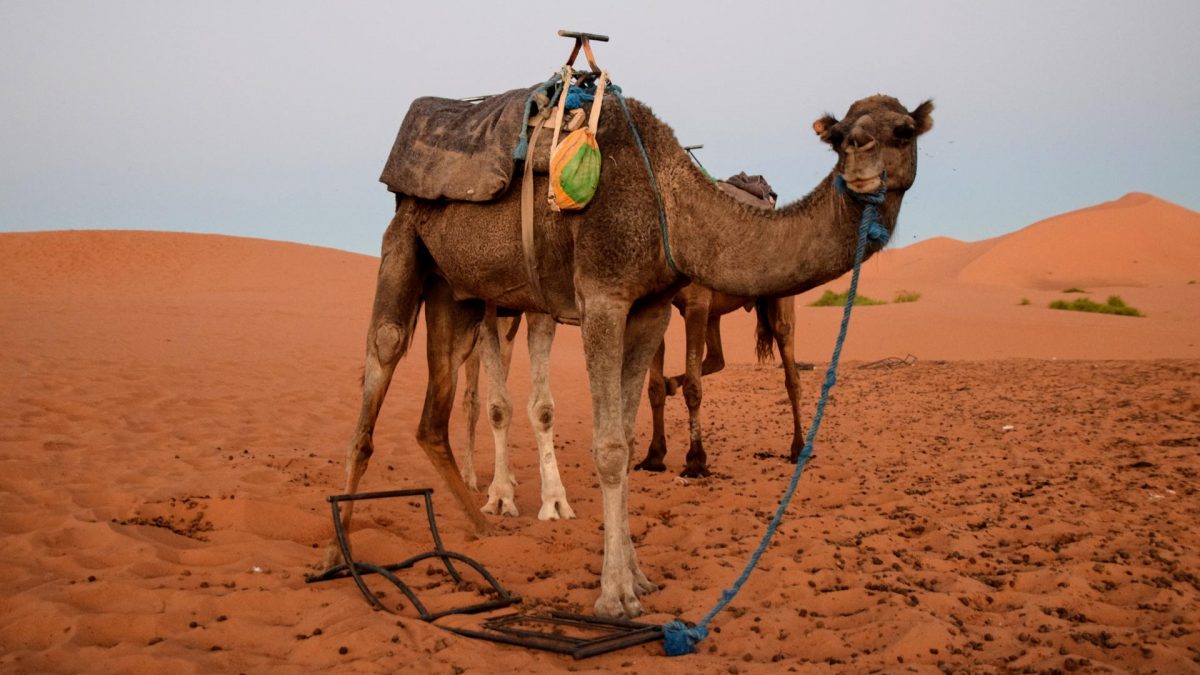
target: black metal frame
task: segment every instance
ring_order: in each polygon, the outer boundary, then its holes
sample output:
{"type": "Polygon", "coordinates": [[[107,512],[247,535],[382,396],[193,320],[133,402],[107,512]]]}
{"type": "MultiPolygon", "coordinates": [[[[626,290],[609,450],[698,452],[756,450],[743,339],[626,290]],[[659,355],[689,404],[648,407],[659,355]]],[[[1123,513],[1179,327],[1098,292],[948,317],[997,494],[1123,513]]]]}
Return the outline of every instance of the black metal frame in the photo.
{"type": "Polygon", "coordinates": [[[432,489],[422,488],[329,496],[336,537],[345,562],[315,576],[306,577],[306,582],[311,583],[352,578],[363,596],[376,608],[393,614],[373,593],[363,577],[372,574],[379,574],[396,586],[408,599],[424,621],[431,622],[441,617],[453,614],[472,614],[507,607],[520,602],[520,598],[509,594],[483,566],[467,556],[446,550],[443,545],[437,527],[432,502],[432,489]],[[354,560],[350,549],[348,535],[342,525],[340,503],[346,501],[358,501],[396,497],[422,497],[435,550],[418,554],[398,563],[381,565],[354,560]],[[500,598],[495,600],[433,613],[429,612],[410,587],[392,573],[409,568],[417,563],[432,558],[440,558],[454,581],[461,583],[463,579],[450,560],[457,560],[470,566],[483,577],[500,598]]]}
{"type": "MultiPolygon", "coordinates": [[[[521,598],[509,594],[483,566],[469,557],[445,549],[440,538],[432,503],[432,489],[423,488],[329,496],[336,537],[345,563],[336,566],[319,575],[307,577],[305,582],[312,583],[352,578],[362,594],[373,607],[389,613],[395,613],[379,600],[362,577],[378,573],[396,586],[408,599],[424,621],[431,622],[448,615],[478,613],[507,607],[521,602],[521,598]],[[347,530],[342,525],[340,503],[394,497],[423,497],[434,549],[390,565],[378,565],[352,559],[347,530]],[[429,612],[412,589],[393,573],[432,558],[440,559],[454,580],[460,583],[464,580],[451,561],[455,560],[470,566],[483,577],[499,597],[494,600],[439,612],[429,612]]],[[[450,626],[438,626],[462,636],[570,655],[577,660],[661,639],[662,627],[658,625],[588,616],[553,610],[548,616],[526,615],[514,613],[488,619],[479,630],[450,626]],[[564,629],[602,633],[592,638],[567,635],[564,629]],[[523,628],[519,624],[548,626],[546,631],[523,628]]]]}
{"type": "Polygon", "coordinates": [[[484,623],[482,631],[456,627],[445,627],[449,630],[463,636],[571,655],[577,660],[651,642],[662,638],[662,626],[616,619],[606,619],[552,610],[549,616],[524,615],[515,613],[493,618],[484,623]],[[567,627],[607,633],[597,638],[574,637],[564,634],[523,629],[513,626],[520,623],[531,624],[543,624],[552,627],[567,627]]]}

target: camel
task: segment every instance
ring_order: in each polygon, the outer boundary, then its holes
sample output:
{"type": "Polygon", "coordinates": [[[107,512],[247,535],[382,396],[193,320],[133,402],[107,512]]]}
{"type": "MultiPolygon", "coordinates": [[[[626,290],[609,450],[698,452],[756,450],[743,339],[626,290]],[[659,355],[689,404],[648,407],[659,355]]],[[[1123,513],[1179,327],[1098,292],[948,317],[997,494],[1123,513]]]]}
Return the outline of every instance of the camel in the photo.
{"type": "MultiPolygon", "coordinates": [[[[461,405],[467,423],[467,442],[460,474],[471,491],[478,491],[478,481],[474,466],[475,434],[479,412],[478,384],[481,363],[488,378],[488,415],[494,438],[495,454],[493,479],[488,490],[488,499],[481,511],[492,515],[519,516],[513,489],[517,482],[511,471],[508,460],[507,432],[512,418],[512,407],[507,388],[507,375],[512,356],[513,343],[522,315],[498,316],[495,306],[488,305],[476,345],[464,366],[465,386],[461,405]]],[[[553,441],[554,404],[549,385],[549,356],[556,329],[554,318],[540,313],[529,313],[527,327],[531,375],[531,388],[527,412],[535,433],[539,459],[542,504],[538,516],[539,520],[569,519],[576,517],[567,500],[557,464],[553,441]]]]}
{"type": "MultiPolygon", "coordinates": [[[[740,308],[756,306],[758,315],[756,351],[760,361],[770,359],[773,340],[777,343],[785,372],[785,385],[791,405],[794,431],[789,461],[795,463],[805,443],[799,403],[799,377],[794,359],[793,330],[795,323],[794,297],[756,298],[730,295],[694,283],[682,289],[671,301],[685,320],[686,364],[685,374],[669,378],[664,377],[665,342],[659,348],[651,364],[647,393],[651,406],[653,425],[652,438],[645,458],[634,469],[659,472],[666,469],[663,460],[666,454],[664,411],[666,397],[682,387],[688,409],[690,445],[681,477],[707,477],[710,473],[703,445],[699,414],[703,396],[701,377],[718,372],[725,366],[720,333],[720,317],[740,308]]],[[[764,199],[724,183],[721,188],[738,200],[751,206],[766,209],[774,208],[773,192],[764,199]]]]}
{"type": "MultiPolygon", "coordinates": [[[[487,303],[514,310],[579,318],[592,400],[592,451],[603,501],[603,564],[595,612],[602,617],[635,617],[644,613],[639,597],[658,588],[642,573],[630,535],[628,477],[635,421],[648,368],[668,323],[671,298],[690,281],[730,294],[751,297],[788,295],[836,278],[853,266],[862,206],[853,193],[887,192],[877,209],[882,227],[893,232],[905,193],[915,182],[917,163],[916,137],[932,128],[932,101],[909,111],[894,98],[878,94],[853,103],[842,121],[825,114],[812,127],[836,153],[835,166],[808,196],[772,212],[745,206],[720,190],[692,163],[669,127],[640,102],[628,99],[628,118],[606,105],[597,136],[604,154],[602,174],[592,203],[582,211],[554,213],[546,203],[537,204],[539,281],[529,279],[523,261],[519,189],[488,202],[455,202],[398,196],[396,211],[383,238],[374,305],[368,331],[361,407],[346,459],[345,492],[354,494],[374,451],[373,430],[396,365],[408,348],[422,302],[425,306],[428,382],[417,441],[479,535],[490,531],[460,474],[447,438],[458,370],[473,347],[487,303]]],[[[328,568],[340,561],[339,548],[331,543],[324,562],[328,568]]],[[[546,194],[546,179],[538,176],[535,194],[546,194]]],[[[352,502],[347,502],[342,524],[348,525],[352,502]]]]}

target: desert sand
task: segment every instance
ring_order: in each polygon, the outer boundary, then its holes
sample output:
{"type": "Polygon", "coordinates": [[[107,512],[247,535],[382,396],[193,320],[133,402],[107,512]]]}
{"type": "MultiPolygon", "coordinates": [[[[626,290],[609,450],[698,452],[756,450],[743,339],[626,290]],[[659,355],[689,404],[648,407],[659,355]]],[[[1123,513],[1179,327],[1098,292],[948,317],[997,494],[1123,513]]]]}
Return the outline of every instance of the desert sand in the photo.
{"type": "MultiPolygon", "coordinates": [[[[838,383],[811,461],[778,536],[755,573],[694,656],[667,659],[658,642],[586,660],[469,640],[420,621],[396,591],[379,586],[398,615],[372,611],[350,581],[308,585],[303,581],[332,531],[325,496],[340,492],[343,457],[357,410],[363,346],[377,259],[283,242],[161,232],[74,231],[0,234],[0,672],[654,672],[1200,672],[1200,315],[1200,214],[1136,193],[979,243],[940,239],[882,252],[864,268],[861,293],[888,301],[901,291],[920,293],[919,300],[856,309],[838,383]],[[1118,295],[1147,316],[1134,318],[1050,310],[1053,299],[1118,295]],[[912,366],[866,367],[912,354],[912,366]]],[[[667,401],[668,473],[632,475],[631,525],[644,571],[664,588],[644,599],[650,621],[700,618],[733,580],[759,539],[791,472],[788,406],[778,365],[754,363],[752,314],[737,313],[724,322],[728,369],[705,380],[704,431],[714,477],[680,480],[687,420],[682,400],[667,401]]],[[[560,328],[551,363],[559,463],[577,520],[539,523],[536,446],[521,413],[510,435],[520,517],[496,519],[497,535],[475,541],[412,437],[426,385],[421,334],[397,373],[376,434],[377,450],[363,490],[432,487],[445,545],[483,562],[529,609],[591,610],[601,561],[600,502],[589,452],[590,406],[578,329],[560,328]]],[[[421,512],[408,502],[377,502],[355,512],[356,556],[384,564],[408,557],[429,543],[421,512]]],[[[823,288],[801,296],[796,357],[819,365],[804,375],[805,407],[812,414],[841,310],[805,307],[823,288]]],[[[419,567],[406,576],[435,609],[474,601],[442,573],[419,567]]],[[[519,411],[529,386],[522,334],[510,384],[519,411]]],[[[491,440],[485,422],[478,431],[480,482],[490,481],[491,440]]],[[[668,371],[680,370],[682,327],[675,319],[668,334],[668,371]]],[[[644,453],[650,422],[642,404],[637,453],[644,453]]],[[[452,440],[461,449],[466,432],[456,411],[452,440]]]]}

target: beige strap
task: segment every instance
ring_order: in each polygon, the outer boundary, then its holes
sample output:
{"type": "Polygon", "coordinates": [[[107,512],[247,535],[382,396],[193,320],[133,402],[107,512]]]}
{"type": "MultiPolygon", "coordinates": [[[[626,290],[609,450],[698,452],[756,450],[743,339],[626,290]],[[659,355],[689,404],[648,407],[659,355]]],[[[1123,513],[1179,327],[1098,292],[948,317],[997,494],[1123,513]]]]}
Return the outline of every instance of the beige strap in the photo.
{"type": "Polygon", "coordinates": [[[607,71],[602,71],[596,83],[596,94],[592,105],[591,114],[588,125],[593,134],[598,133],[598,126],[604,94],[607,85],[608,75],[607,71]]]}
{"type": "Polygon", "coordinates": [[[533,156],[537,141],[546,122],[544,115],[538,122],[530,138],[529,145],[530,149],[529,156],[526,160],[522,181],[521,204],[522,245],[526,270],[535,299],[545,310],[552,310],[542,288],[534,239],[534,199],[533,156]]]}
{"type": "MultiPolygon", "coordinates": [[[[554,129],[549,156],[552,160],[558,144],[564,116],[566,102],[574,72],[569,64],[562,68],[563,83],[553,125],[554,129]]],[[[560,210],[555,201],[552,186],[548,186],[547,198],[553,211],[557,212],[560,210]]]]}

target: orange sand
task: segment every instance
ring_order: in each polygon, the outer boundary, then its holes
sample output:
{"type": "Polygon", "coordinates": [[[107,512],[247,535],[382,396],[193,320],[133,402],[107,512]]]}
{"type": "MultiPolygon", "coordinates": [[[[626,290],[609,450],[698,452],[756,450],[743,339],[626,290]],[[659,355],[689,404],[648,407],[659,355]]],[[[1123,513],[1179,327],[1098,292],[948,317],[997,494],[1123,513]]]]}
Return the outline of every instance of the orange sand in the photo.
{"type": "MultiPolygon", "coordinates": [[[[857,310],[837,388],[811,464],[775,545],[697,656],[667,660],[654,644],[584,661],[463,639],[417,620],[409,608],[396,617],[370,611],[349,581],[307,586],[302,579],[331,530],[323,497],[340,489],[342,456],[356,414],[361,356],[377,261],[369,257],[298,245],[214,236],[140,232],[64,232],[0,235],[0,391],[0,672],[393,672],[609,671],[652,672],[828,672],[1041,669],[1183,672],[1200,670],[1200,537],[1195,533],[1200,467],[1200,284],[1200,215],[1144,195],[1133,195],[980,243],[938,239],[884,253],[866,265],[862,293],[889,300],[900,290],[921,292],[920,301],[857,310]],[[1071,285],[1098,301],[1117,293],[1147,318],[1088,315],[1045,309],[1071,285]],[[907,368],[863,369],[863,363],[911,353],[921,360],[907,368]]],[[[672,473],[632,476],[631,523],[645,572],[666,587],[644,600],[653,620],[700,617],[738,573],[787,481],[790,425],[780,369],[753,363],[752,315],[737,313],[725,322],[727,371],[706,379],[704,426],[714,478],[684,482],[672,473]]],[[[519,415],[510,435],[521,517],[500,521],[498,536],[474,542],[412,438],[425,386],[422,337],[399,368],[376,435],[378,451],[364,489],[433,486],[446,544],[481,561],[530,606],[590,610],[600,567],[600,505],[589,454],[590,414],[578,329],[562,328],[552,358],[560,465],[577,521],[539,523],[537,467],[529,425],[519,415]]],[[[383,563],[406,557],[425,541],[419,511],[403,503],[377,503],[356,513],[357,554],[383,563]]],[[[840,310],[802,307],[797,358],[826,362],[840,310]]],[[[671,398],[667,409],[668,467],[681,468],[687,416],[682,402],[671,398]]],[[[411,577],[435,605],[471,601],[439,575],[420,569],[411,577]]],[[[521,402],[529,389],[524,346],[514,357],[513,394],[521,402]]],[[[479,429],[481,482],[490,479],[490,435],[479,429]]],[[[669,371],[680,368],[679,321],[669,331],[669,371]]],[[[806,410],[812,411],[822,374],[805,373],[806,410]]],[[[638,453],[644,452],[649,415],[641,414],[638,453]]],[[[452,438],[461,448],[464,431],[456,416],[452,438]]]]}

